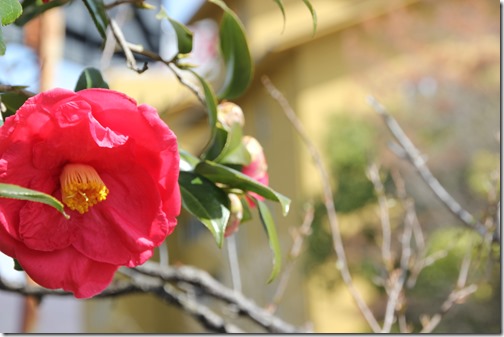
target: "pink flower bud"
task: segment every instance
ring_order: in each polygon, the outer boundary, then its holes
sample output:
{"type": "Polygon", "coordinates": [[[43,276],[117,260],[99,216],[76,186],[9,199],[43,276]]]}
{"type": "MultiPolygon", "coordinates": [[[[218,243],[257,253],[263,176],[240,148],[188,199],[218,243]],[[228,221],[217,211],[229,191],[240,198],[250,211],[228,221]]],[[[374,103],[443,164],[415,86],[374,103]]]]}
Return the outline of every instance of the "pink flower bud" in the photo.
{"type": "MultiPolygon", "coordinates": [[[[251,158],[250,164],[242,168],[242,173],[248,176],[262,184],[268,186],[269,182],[269,177],[267,172],[267,168],[268,169],[263,149],[259,142],[254,138],[250,136],[243,136],[243,142],[247,150],[250,154],[251,158]]],[[[264,197],[252,192],[249,192],[250,195],[259,200],[264,200],[264,197]]],[[[255,206],[251,199],[248,199],[251,207],[255,206]]]]}
{"type": "Polygon", "coordinates": [[[231,235],[237,231],[240,223],[243,218],[243,206],[239,198],[236,194],[230,193],[228,196],[230,200],[231,214],[227,224],[224,236],[227,237],[231,235]]]}
{"type": "Polygon", "coordinates": [[[223,126],[225,130],[230,130],[234,123],[238,123],[242,128],[245,122],[244,119],[244,115],[242,110],[239,106],[234,103],[230,102],[224,102],[219,104],[217,108],[217,117],[219,121],[223,126]]]}

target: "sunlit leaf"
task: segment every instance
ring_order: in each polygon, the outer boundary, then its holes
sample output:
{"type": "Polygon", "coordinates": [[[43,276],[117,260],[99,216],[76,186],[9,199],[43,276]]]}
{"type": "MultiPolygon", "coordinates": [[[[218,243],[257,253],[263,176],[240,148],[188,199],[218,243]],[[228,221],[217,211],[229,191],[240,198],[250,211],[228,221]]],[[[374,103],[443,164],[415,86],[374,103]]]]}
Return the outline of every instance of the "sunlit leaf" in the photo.
{"type": "Polygon", "coordinates": [[[98,31],[104,40],[106,36],[106,29],[109,23],[108,17],[106,11],[104,3],[102,0],[83,0],[84,3],[98,31]]]}
{"type": "Polygon", "coordinates": [[[317,29],[318,20],[317,15],[317,14],[309,0],[303,0],[304,4],[306,5],[310,12],[312,17],[313,27],[313,35],[314,35],[317,29]]]}
{"type": "Polygon", "coordinates": [[[200,161],[199,159],[188,152],[182,149],[179,149],[180,161],[180,170],[187,171],[192,171],[195,167],[200,161]]]}
{"type": "Polygon", "coordinates": [[[268,283],[272,282],[277,276],[281,269],[281,251],[277,233],[275,224],[270,212],[267,206],[264,202],[254,199],[259,211],[260,219],[263,225],[268,237],[270,247],[273,253],[273,268],[268,280],[268,283]]]}
{"type": "Polygon", "coordinates": [[[4,26],[13,23],[22,13],[22,7],[19,1],[17,0],[0,0],[0,14],[1,24],[4,26]]]}
{"type": "Polygon", "coordinates": [[[290,204],[290,199],[268,187],[262,184],[242,173],[232,168],[209,161],[201,161],[196,167],[194,171],[204,176],[214,182],[224,184],[231,188],[236,188],[241,190],[254,192],[270,200],[279,202],[282,208],[282,211],[285,216],[288,213],[290,204]]]}
{"type": "Polygon", "coordinates": [[[89,68],[84,69],[78,79],[75,89],[75,91],[79,91],[84,89],[93,88],[104,88],[108,89],[109,87],[107,82],[103,78],[101,73],[98,69],[91,67],[87,67],[89,68]]]}
{"type": "Polygon", "coordinates": [[[157,19],[167,19],[170,23],[174,29],[177,37],[178,52],[182,54],[186,54],[191,52],[193,44],[193,33],[184,25],[168,16],[168,15],[162,6],[160,12],[156,16],[157,19]]]}
{"type": "Polygon", "coordinates": [[[220,46],[226,67],[226,77],[222,88],[218,93],[219,99],[234,99],[242,95],[245,90],[249,87],[253,77],[253,65],[252,58],[250,53],[243,26],[241,22],[234,12],[221,0],[209,0],[223,9],[224,13],[220,25],[220,46]]]}
{"type": "Polygon", "coordinates": [[[46,204],[54,208],[60,212],[67,218],[69,217],[64,210],[64,205],[60,201],[53,197],[47,194],[11,184],[0,184],[0,197],[16,199],[38,202],[46,204]]]}
{"type": "Polygon", "coordinates": [[[282,33],[285,29],[286,19],[286,16],[284,6],[282,0],[274,0],[274,1],[279,7],[281,11],[283,19],[283,24],[282,33]]]}
{"type": "Polygon", "coordinates": [[[192,172],[180,171],[179,182],[181,192],[183,208],[200,220],[210,231],[214,237],[218,246],[221,247],[223,242],[224,234],[230,214],[229,205],[229,199],[226,193],[209,180],[202,176],[192,172]]]}

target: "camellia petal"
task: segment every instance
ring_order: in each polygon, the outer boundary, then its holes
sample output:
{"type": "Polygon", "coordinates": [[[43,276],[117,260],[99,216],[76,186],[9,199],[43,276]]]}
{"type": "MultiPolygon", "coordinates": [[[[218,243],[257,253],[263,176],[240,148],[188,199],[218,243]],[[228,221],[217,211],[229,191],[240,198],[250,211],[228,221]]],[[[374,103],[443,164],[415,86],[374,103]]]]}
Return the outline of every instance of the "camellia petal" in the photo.
{"type": "Polygon", "coordinates": [[[103,175],[104,183],[115,193],[111,193],[107,200],[93,208],[83,216],[79,218],[81,233],[73,245],[80,251],[98,261],[133,266],[145,262],[145,259],[138,257],[138,253],[146,251],[152,251],[152,248],[159,245],[167,235],[167,218],[161,210],[159,193],[152,193],[155,189],[155,183],[147,177],[137,168],[131,167],[128,172],[103,175]],[[127,186],[133,176],[135,180],[135,186],[127,186]],[[109,240],[112,236],[116,240],[109,240]]]}
{"type": "Polygon", "coordinates": [[[20,245],[16,251],[18,261],[25,270],[35,282],[48,288],[53,289],[61,288],[64,290],[73,292],[76,298],[88,298],[104,290],[112,280],[118,266],[94,261],[84,256],[71,247],[53,252],[41,252],[28,249],[20,245]]]}

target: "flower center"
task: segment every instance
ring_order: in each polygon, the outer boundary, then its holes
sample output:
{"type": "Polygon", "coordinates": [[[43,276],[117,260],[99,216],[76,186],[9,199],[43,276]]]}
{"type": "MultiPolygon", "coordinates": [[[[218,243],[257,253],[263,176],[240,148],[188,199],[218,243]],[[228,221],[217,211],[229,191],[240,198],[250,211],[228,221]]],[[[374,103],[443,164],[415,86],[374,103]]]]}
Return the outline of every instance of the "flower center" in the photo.
{"type": "Polygon", "coordinates": [[[92,166],[81,164],[67,164],[64,167],[60,176],[60,180],[63,203],[72,210],[75,210],[82,214],[86,213],[90,207],[106,199],[109,191],[94,168],[92,166]]]}

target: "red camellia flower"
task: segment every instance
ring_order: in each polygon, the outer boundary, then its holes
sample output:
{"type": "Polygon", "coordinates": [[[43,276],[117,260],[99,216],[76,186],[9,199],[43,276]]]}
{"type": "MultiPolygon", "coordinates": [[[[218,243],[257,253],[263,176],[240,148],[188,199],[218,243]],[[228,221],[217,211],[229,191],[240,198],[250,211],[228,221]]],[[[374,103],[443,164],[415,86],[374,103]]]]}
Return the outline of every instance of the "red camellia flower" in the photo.
{"type": "MultiPolygon", "coordinates": [[[[251,160],[250,164],[242,168],[242,173],[248,176],[264,185],[268,186],[269,182],[269,177],[267,171],[267,163],[265,158],[263,149],[259,142],[254,138],[250,136],[243,136],[243,142],[247,150],[251,156],[251,160]]],[[[258,200],[262,201],[265,198],[253,192],[248,193],[258,200]]],[[[256,206],[251,199],[248,199],[250,207],[256,206]]]]}
{"type": "Polygon", "coordinates": [[[0,182],[13,184],[50,194],[63,202],[70,217],[68,220],[52,207],[41,203],[9,199],[0,199],[0,250],[17,260],[30,277],[41,286],[52,289],[62,288],[73,293],[79,298],[87,298],[99,293],[107,287],[119,266],[132,267],[143,263],[152,256],[154,247],[159,246],[174,229],[181,205],[180,191],[178,186],[179,158],[176,137],[159,117],[155,109],[147,105],[138,106],[134,100],[121,93],[105,89],[87,89],[75,93],[64,89],[55,89],[37,95],[27,100],[14,116],[7,118],[0,130],[0,182]]]}

